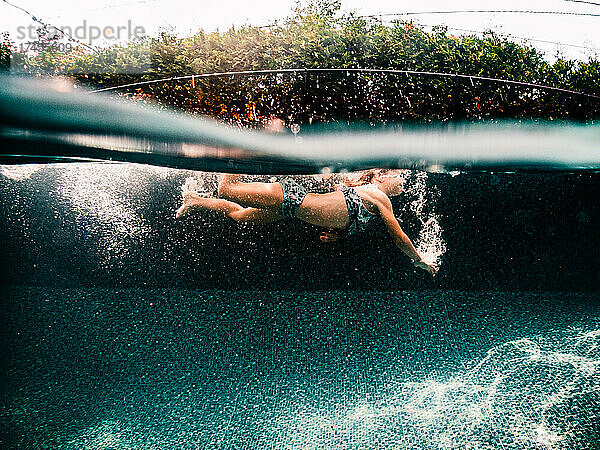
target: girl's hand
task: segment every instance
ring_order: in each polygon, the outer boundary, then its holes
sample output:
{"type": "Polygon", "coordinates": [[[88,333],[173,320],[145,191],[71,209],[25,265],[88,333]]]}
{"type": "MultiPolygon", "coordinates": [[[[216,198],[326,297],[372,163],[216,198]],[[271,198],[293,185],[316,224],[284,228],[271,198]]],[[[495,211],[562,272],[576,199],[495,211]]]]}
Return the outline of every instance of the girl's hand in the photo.
{"type": "Polygon", "coordinates": [[[425,262],[421,260],[421,261],[412,262],[415,267],[420,268],[427,271],[433,278],[436,274],[438,269],[434,264],[428,264],[425,262]]]}
{"type": "Polygon", "coordinates": [[[340,234],[337,230],[331,229],[324,231],[320,234],[319,239],[323,242],[329,243],[334,242],[335,242],[340,238],[340,234]]]}

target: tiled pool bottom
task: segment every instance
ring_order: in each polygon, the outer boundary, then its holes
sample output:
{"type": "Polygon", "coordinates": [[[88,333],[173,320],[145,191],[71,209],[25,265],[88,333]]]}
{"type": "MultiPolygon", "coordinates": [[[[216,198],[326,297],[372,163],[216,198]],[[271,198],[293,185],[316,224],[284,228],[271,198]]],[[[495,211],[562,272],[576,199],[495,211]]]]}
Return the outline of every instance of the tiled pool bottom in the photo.
{"type": "Polygon", "coordinates": [[[555,293],[368,292],[233,292],[215,291],[1,288],[3,362],[1,447],[118,449],[219,448],[545,448],[593,449],[600,443],[600,295],[555,293]]]}

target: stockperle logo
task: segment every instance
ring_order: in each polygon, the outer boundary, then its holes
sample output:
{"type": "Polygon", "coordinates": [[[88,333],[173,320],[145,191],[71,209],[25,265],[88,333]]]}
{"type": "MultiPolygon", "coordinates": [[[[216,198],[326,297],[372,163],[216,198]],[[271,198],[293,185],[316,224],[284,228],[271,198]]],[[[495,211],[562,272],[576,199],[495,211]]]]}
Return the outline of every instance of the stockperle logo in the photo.
{"type": "MultiPolygon", "coordinates": [[[[144,44],[147,37],[145,27],[134,24],[131,19],[119,24],[94,25],[85,20],[78,26],[59,26],[47,23],[35,18],[36,24],[17,26],[13,35],[16,39],[15,51],[11,56],[10,67],[15,73],[28,72],[33,63],[36,72],[61,73],[123,73],[134,74],[147,73],[151,65],[150,46],[144,44]],[[76,49],[83,50],[91,55],[88,65],[70,64],[71,56],[76,49]],[[128,53],[126,58],[121,57],[120,46],[124,42],[126,46],[137,42],[134,53],[128,53]],[[44,55],[42,59],[35,59],[40,53],[44,55]],[[105,51],[110,48],[116,51],[105,51]],[[49,54],[55,56],[47,58],[49,54]]],[[[82,55],[79,50],[76,55],[82,55]]]]}
{"type": "Polygon", "coordinates": [[[46,40],[59,40],[66,38],[90,45],[101,40],[108,41],[129,41],[143,38],[146,34],[145,30],[143,26],[133,24],[129,19],[126,24],[118,25],[108,25],[100,26],[88,24],[85,19],[80,25],[74,27],[70,26],[63,26],[49,25],[42,27],[33,24],[26,26],[18,26],[16,29],[16,38],[22,45],[28,42],[35,42],[42,38],[46,40]]]}

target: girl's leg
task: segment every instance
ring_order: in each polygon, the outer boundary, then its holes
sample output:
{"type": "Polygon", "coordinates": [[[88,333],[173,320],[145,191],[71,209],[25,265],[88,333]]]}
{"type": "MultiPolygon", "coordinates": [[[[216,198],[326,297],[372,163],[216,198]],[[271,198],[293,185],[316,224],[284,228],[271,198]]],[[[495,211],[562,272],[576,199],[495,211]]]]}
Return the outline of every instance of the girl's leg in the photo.
{"type": "Polygon", "coordinates": [[[243,209],[240,205],[221,199],[203,197],[193,192],[183,192],[183,203],[176,213],[176,218],[179,218],[186,214],[191,210],[197,208],[208,209],[220,213],[227,216],[228,215],[239,210],[243,209]]]}
{"type": "Polygon", "coordinates": [[[277,209],[281,208],[283,200],[283,190],[280,183],[263,183],[257,182],[247,183],[237,181],[239,175],[228,174],[224,174],[221,178],[218,189],[218,195],[223,198],[245,206],[258,208],[277,209]]]}
{"type": "Polygon", "coordinates": [[[195,193],[191,192],[187,192],[183,194],[184,200],[183,204],[176,213],[176,217],[179,218],[194,208],[208,209],[222,214],[240,222],[268,223],[279,220],[283,218],[277,211],[267,209],[245,208],[236,203],[226,200],[218,198],[210,198],[202,197],[195,193]]]}
{"type": "Polygon", "coordinates": [[[278,211],[271,209],[265,209],[248,207],[238,211],[229,214],[229,217],[238,222],[247,222],[264,224],[278,221],[283,219],[283,217],[278,211]]]}

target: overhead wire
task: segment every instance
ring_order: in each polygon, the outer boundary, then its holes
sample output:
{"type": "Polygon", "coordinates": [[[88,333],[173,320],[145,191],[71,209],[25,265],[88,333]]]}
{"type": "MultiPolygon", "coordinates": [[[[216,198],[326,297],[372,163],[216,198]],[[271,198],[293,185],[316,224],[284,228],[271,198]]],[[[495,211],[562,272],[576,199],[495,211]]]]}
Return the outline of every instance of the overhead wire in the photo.
{"type": "Polygon", "coordinates": [[[112,9],[118,7],[122,7],[127,6],[144,4],[157,2],[159,0],[136,0],[138,1],[133,1],[129,2],[106,5],[101,7],[95,8],[87,9],[87,11],[98,11],[106,9],[112,9]]]}
{"type": "Polygon", "coordinates": [[[598,6],[600,6],[600,3],[588,1],[582,0],[563,0],[569,2],[586,4],[598,6]]]}
{"type": "Polygon", "coordinates": [[[595,17],[600,17],[600,13],[579,12],[559,11],[537,10],[435,10],[433,11],[408,11],[400,13],[387,13],[364,15],[356,16],[354,17],[365,18],[370,17],[374,18],[378,17],[395,16],[425,15],[456,14],[486,13],[493,14],[499,13],[506,14],[529,14],[552,15],[584,16],[595,17]]]}
{"type": "MultiPolygon", "coordinates": [[[[600,13],[578,12],[540,10],[474,10],[444,10],[422,11],[407,11],[399,13],[384,13],[360,15],[354,15],[353,18],[371,18],[394,17],[405,16],[428,15],[457,14],[494,14],[498,13],[507,14],[528,14],[551,15],[585,16],[592,17],[600,17],[600,13]]],[[[271,28],[277,26],[277,24],[269,24],[258,27],[259,28],[271,28]]]]}
{"type": "MultiPolygon", "coordinates": [[[[592,50],[600,50],[600,48],[588,46],[566,43],[555,41],[544,40],[521,36],[514,35],[509,33],[500,33],[492,30],[488,30],[499,36],[506,37],[511,37],[515,39],[519,39],[527,41],[544,43],[557,45],[569,47],[585,49],[592,50]]],[[[432,28],[440,26],[449,30],[452,30],[465,32],[479,34],[485,34],[486,31],[467,29],[454,27],[450,27],[445,25],[438,25],[422,24],[418,23],[417,25],[432,28]]]]}
{"type": "MultiPolygon", "coordinates": [[[[516,10],[450,10],[448,11],[427,11],[415,12],[393,13],[385,13],[364,15],[352,16],[356,18],[371,18],[396,17],[406,15],[448,14],[463,13],[512,13],[535,14],[575,15],[580,16],[600,17],[600,14],[557,11],[516,10]]],[[[506,33],[495,33],[497,34],[533,42],[537,42],[564,46],[592,50],[598,50],[598,48],[589,46],[565,43],[554,41],[543,40],[513,35],[506,33]]],[[[458,31],[462,31],[481,34],[486,33],[483,31],[473,30],[449,27],[446,28],[458,31]]],[[[278,25],[274,24],[268,24],[257,28],[271,28],[278,25]]],[[[600,5],[600,3],[586,2],[582,3],[588,3],[600,5]]],[[[428,25],[422,24],[422,26],[433,27],[433,25],[428,25]]],[[[579,1],[577,0],[564,0],[567,1],[579,1]]]]}
{"type": "Polygon", "coordinates": [[[33,14],[25,9],[6,0],[2,0],[3,2],[12,7],[21,11],[30,16],[33,21],[40,24],[45,31],[50,31],[49,28],[60,33],[70,41],[75,42],[95,52],[99,52],[97,48],[84,42],[83,42],[66,32],[62,29],[51,24],[43,21],[33,14]]]}

